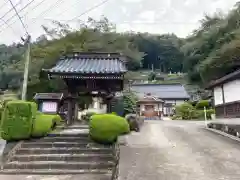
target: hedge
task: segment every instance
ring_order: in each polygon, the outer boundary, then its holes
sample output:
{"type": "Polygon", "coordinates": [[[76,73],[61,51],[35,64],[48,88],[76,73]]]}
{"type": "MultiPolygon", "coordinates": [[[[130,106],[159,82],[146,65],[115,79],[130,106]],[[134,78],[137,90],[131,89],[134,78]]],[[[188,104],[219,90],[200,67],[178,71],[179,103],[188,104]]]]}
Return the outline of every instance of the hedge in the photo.
{"type": "Polygon", "coordinates": [[[40,137],[45,136],[54,129],[55,126],[61,124],[61,117],[58,115],[44,114],[40,112],[37,112],[36,117],[34,120],[32,133],[32,137],[40,137]]]}
{"type": "Polygon", "coordinates": [[[35,105],[31,102],[29,102],[18,100],[14,100],[6,103],[4,110],[2,114],[1,129],[1,137],[6,140],[13,140],[26,139],[30,137],[31,135],[34,114],[35,114],[37,110],[35,105]]]}
{"type": "Polygon", "coordinates": [[[208,100],[200,100],[196,105],[196,109],[200,109],[198,110],[204,109],[205,106],[207,110],[210,106],[210,104],[208,100]]]}
{"type": "Polygon", "coordinates": [[[130,132],[129,124],[125,118],[112,114],[97,114],[92,116],[89,125],[89,133],[91,138],[95,141],[99,143],[108,144],[114,143],[119,135],[126,134],[130,132]]]}
{"type": "Polygon", "coordinates": [[[182,119],[190,119],[195,118],[195,108],[189,103],[186,102],[178,106],[176,106],[176,115],[182,117],[182,119]]]}

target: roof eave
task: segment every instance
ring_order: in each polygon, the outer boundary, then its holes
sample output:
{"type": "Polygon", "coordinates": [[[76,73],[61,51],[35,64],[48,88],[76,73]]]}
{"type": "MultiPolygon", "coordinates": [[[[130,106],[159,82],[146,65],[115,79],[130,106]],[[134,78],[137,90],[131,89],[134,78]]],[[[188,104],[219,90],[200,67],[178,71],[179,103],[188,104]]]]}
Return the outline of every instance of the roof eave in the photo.
{"type": "Polygon", "coordinates": [[[210,90],[218,86],[222,86],[221,85],[226,83],[240,78],[240,69],[236,71],[220,78],[216,80],[212,81],[207,85],[205,87],[206,90],[210,90]]]}

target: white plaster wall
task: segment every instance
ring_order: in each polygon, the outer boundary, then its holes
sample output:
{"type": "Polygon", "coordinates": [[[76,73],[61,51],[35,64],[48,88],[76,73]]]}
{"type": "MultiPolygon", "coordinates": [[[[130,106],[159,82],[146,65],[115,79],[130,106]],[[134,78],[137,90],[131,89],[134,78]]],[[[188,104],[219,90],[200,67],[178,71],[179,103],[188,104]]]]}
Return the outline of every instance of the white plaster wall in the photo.
{"type": "Polygon", "coordinates": [[[165,103],[169,104],[167,103],[171,104],[175,104],[175,100],[165,100],[165,103]]]}
{"type": "Polygon", "coordinates": [[[226,103],[240,100],[240,80],[236,80],[229,82],[223,85],[224,94],[225,102],[226,103]]]}
{"type": "Polygon", "coordinates": [[[182,100],[176,100],[176,105],[180,105],[184,103],[186,101],[182,100]]]}
{"type": "Polygon", "coordinates": [[[224,103],[223,102],[223,97],[222,90],[220,86],[216,87],[214,89],[214,104],[217,105],[224,103]]]}

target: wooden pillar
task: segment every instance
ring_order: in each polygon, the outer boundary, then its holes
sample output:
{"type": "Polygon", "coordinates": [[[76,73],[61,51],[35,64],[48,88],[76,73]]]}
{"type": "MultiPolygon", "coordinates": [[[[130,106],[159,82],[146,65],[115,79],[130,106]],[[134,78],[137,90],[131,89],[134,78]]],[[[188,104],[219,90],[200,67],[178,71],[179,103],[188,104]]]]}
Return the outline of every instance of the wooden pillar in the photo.
{"type": "Polygon", "coordinates": [[[107,99],[106,103],[107,101],[107,113],[111,113],[111,99],[107,99]]]}
{"type": "Polygon", "coordinates": [[[68,88],[68,107],[67,112],[68,110],[67,115],[67,125],[70,125],[74,123],[74,122],[77,118],[76,108],[77,100],[77,94],[78,96],[76,89],[76,87],[73,81],[71,81],[65,80],[66,83],[68,88]]]}
{"type": "Polygon", "coordinates": [[[68,100],[67,116],[67,125],[71,125],[73,122],[72,118],[73,116],[73,100],[71,95],[69,95],[68,100]]]}
{"type": "Polygon", "coordinates": [[[75,105],[75,109],[74,107],[75,111],[74,120],[77,121],[78,119],[78,109],[79,111],[78,102],[76,98],[75,105]]]}

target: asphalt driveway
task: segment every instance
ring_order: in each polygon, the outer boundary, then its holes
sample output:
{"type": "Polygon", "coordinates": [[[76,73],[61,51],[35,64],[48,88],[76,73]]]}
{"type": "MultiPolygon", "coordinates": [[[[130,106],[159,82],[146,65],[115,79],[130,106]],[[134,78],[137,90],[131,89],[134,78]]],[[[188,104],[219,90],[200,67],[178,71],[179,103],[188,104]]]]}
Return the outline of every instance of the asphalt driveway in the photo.
{"type": "Polygon", "coordinates": [[[240,180],[240,144],[216,134],[209,132],[204,129],[204,122],[171,121],[147,121],[140,133],[134,133],[127,138],[127,146],[121,147],[120,180],[196,180],[240,180]]]}

